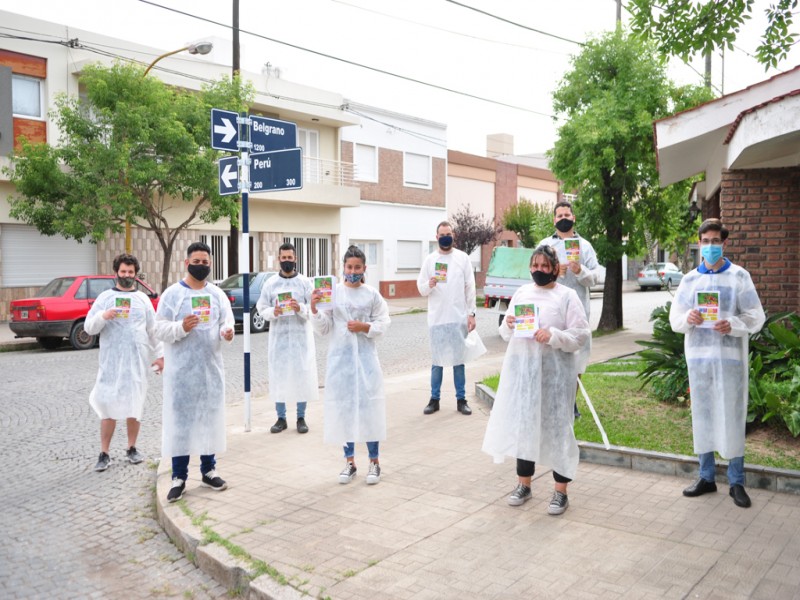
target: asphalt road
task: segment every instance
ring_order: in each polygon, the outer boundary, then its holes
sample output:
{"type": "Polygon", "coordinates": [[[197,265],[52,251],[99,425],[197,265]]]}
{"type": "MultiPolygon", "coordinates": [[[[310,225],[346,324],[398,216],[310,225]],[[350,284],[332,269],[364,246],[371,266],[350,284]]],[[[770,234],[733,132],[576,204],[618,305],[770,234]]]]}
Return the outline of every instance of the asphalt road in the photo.
{"type": "MultiPolygon", "coordinates": [[[[3,506],[0,522],[6,538],[0,549],[0,598],[214,598],[227,597],[227,591],[194,566],[169,541],[153,517],[154,468],[160,452],[161,380],[152,373],[138,447],[149,459],[140,466],[124,462],[125,438],[124,424],[120,424],[111,447],[112,467],[104,473],[94,473],[93,467],[99,452],[99,423],[87,400],[96,375],[98,350],[74,351],[66,347],[58,351],[32,350],[0,353],[0,446],[3,458],[3,506]]],[[[430,367],[425,312],[393,316],[391,329],[378,344],[384,374],[388,376],[430,367]]],[[[627,292],[625,298],[626,327],[646,330],[651,309],[669,299],[668,292],[627,292]]],[[[225,350],[227,395],[229,403],[243,400],[243,337],[240,333],[225,350]]],[[[266,350],[268,333],[251,336],[252,389],[254,396],[266,394],[266,350]]],[[[478,312],[478,330],[489,352],[504,352],[505,346],[497,333],[497,314],[481,308],[478,312]]],[[[320,383],[324,381],[327,340],[316,338],[320,383]]],[[[592,323],[598,323],[601,299],[592,299],[592,323]]],[[[451,389],[452,379],[446,376],[444,390],[451,389]]],[[[429,398],[420,397],[420,411],[429,398]]]]}

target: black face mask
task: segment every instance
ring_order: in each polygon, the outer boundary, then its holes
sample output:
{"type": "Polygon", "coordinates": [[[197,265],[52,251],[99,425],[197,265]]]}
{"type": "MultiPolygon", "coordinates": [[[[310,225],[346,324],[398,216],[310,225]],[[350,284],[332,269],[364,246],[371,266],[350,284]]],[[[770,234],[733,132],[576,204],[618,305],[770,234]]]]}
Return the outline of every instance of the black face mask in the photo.
{"type": "Polygon", "coordinates": [[[446,250],[453,246],[453,236],[441,236],[438,240],[438,244],[441,248],[446,250]]]}
{"type": "Polygon", "coordinates": [[[204,281],[209,275],[211,270],[210,266],[206,265],[190,264],[188,267],[188,271],[191,276],[195,279],[199,281],[204,281]]]}
{"type": "Polygon", "coordinates": [[[574,224],[574,220],[566,218],[562,218],[555,223],[555,226],[558,231],[565,233],[569,231],[573,228],[574,224]]]}
{"type": "Polygon", "coordinates": [[[285,273],[291,273],[295,271],[296,265],[296,261],[280,261],[280,266],[281,270],[285,273]]]}
{"type": "Polygon", "coordinates": [[[557,279],[557,275],[553,273],[545,273],[542,271],[537,270],[531,272],[532,279],[537,286],[543,287],[548,285],[557,279]]]}

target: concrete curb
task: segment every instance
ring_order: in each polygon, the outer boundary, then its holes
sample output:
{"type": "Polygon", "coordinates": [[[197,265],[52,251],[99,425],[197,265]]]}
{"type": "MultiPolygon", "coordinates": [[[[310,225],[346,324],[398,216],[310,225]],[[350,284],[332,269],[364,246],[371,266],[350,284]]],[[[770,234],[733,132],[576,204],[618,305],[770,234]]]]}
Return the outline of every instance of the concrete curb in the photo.
{"type": "Polygon", "coordinates": [[[247,561],[231,555],[227,548],[215,542],[203,544],[203,533],[181,509],[179,505],[167,503],[165,499],[171,485],[171,465],[161,459],[158,470],[155,501],[158,522],[177,548],[186,555],[193,564],[239,597],[254,600],[300,600],[304,595],[289,585],[281,585],[266,574],[255,577],[255,572],[247,561]]]}
{"type": "MultiPolygon", "coordinates": [[[[591,463],[686,478],[697,478],[698,467],[697,457],[644,450],[611,445],[607,450],[603,444],[579,441],[580,460],[591,463]]],[[[800,495],[800,471],[746,464],[744,465],[745,473],[745,486],[751,488],[800,495]]],[[[491,408],[494,401],[494,391],[484,384],[475,383],[475,392],[478,399],[485,402],[491,408]]],[[[727,461],[717,461],[716,472],[718,481],[727,483],[727,461]]]]}

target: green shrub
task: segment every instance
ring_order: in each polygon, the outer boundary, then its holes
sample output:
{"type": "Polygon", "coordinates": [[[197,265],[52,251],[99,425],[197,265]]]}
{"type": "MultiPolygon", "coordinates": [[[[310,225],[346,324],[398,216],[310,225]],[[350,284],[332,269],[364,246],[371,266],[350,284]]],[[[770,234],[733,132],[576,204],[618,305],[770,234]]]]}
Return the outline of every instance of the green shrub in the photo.
{"type": "Polygon", "coordinates": [[[653,321],[653,340],[636,341],[647,348],[638,354],[645,363],[638,376],[643,380],[642,388],[650,384],[652,392],[659,400],[667,402],[683,403],[688,400],[688,372],[685,359],[684,344],[684,334],[674,332],[670,326],[669,317],[671,302],[667,302],[665,306],[656,308],[651,314],[650,320],[653,321]]]}

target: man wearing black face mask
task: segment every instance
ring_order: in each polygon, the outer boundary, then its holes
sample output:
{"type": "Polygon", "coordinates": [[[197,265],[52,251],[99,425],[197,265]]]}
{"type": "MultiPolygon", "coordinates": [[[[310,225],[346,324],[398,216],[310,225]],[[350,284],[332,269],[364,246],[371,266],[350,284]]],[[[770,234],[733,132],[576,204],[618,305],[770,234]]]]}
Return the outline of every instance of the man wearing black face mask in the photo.
{"type": "MultiPolygon", "coordinates": [[[[556,231],[552,236],[544,239],[540,243],[554,248],[559,256],[559,277],[558,282],[574,290],[577,294],[585,310],[587,322],[590,322],[590,287],[597,283],[599,270],[595,251],[590,243],[576,232],[574,228],[576,219],[570,203],[566,201],[559,201],[554,208],[554,223],[556,231]],[[571,246],[568,254],[567,245],[571,246]]],[[[576,353],[576,358],[579,376],[585,372],[591,349],[591,337],[589,343],[576,353]]],[[[575,403],[574,410],[576,418],[581,416],[575,403]]]]}
{"type": "Polygon", "coordinates": [[[225,394],[224,371],[220,340],[232,341],[234,336],[234,319],[230,302],[220,288],[206,281],[211,271],[211,248],[202,242],[195,242],[188,247],[185,265],[187,273],[183,280],[169,287],[162,296],[158,306],[156,327],[158,336],[165,344],[165,353],[162,434],[162,456],[172,458],[172,484],[167,496],[168,502],[175,502],[183,496],[187,479],[190,455],[200,455],[201,484],[216,491],[225,490],[228,484],[216,473],[216,454],[226,450],[225,427],[225,394]]]}
{"type": "Polygon", "coordinates": [[[268,342],[268,370],[270,398],[275,402],[278,420],[270,429],[271,433],[279,433],[288,428],[286,417],[286,402],[297,403],[297,431],[301,434],[307,433],[309,429],[304,417],[308,401],[318,399],[318,378],[313,330],[309,318],[312,285],[308,278],[297,272],[295,247],[290,243],[284,243],[279,249],[280,272],[266,281],[262,289],[256,308],[270,323],[268,342]],[[291,313],[287,314],[279,307],[279,294],[291,294],[291,313]]]}
{"type": "Polygon", "coordinates": [[[431,397],[423,412],[429,415],[439,410],[440,396],[444,367],[453,367],[457,404],[457,410],[465,416],[473,413],[466,400],[465,379],[465,342],[467,334],[475,328],[476,292],[474,272],[468,255],[454,247],[453,228],[445,221],[437,226],[437,238],[439,249],[426,257],[417,280],[417,288],[421,295],[428,298],[428,321],[433,362],[431,373],[431,397]]]}

